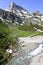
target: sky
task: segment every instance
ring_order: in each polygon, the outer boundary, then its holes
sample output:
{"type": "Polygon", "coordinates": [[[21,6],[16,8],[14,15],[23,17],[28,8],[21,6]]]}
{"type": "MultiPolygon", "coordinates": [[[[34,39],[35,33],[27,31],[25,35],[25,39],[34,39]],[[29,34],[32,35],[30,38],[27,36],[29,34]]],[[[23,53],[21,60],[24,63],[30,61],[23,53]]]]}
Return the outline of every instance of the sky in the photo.
{"type": "Polygon", "coordinates": [[[13,1],[18,5],[22,6],[22,7],[30,12],[33,12],[39,10],[42,14],[43,12],[43,0],[0,0],[0,8],[4,9],[8,8],[8,7],[11,1],[12,2],[13,1]]]}

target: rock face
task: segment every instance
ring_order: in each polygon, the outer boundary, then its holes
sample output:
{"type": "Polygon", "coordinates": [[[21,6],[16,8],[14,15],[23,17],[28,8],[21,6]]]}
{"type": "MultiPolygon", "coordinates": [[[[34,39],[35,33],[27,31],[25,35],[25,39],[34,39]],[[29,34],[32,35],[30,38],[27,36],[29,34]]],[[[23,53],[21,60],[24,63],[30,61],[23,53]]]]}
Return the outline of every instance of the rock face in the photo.
{"type": "Polygon", "coordinates": [[[22,7],[18,5],[17,5],[13,2],[11,2],[8,8],[4,10],[0,9],[0,19],[2,19],[3,21],[3,18],[5,22],[6,21],[12,23],[12,22],[17,24],[21,24],[19,23],[23,24],[26,23],[30,23],[31,21],[32,24],[36,24],[41,25],[42,24],[43,26],[43,14],[42,14],[38,11],[31,13],[30,13],[22,7]]]}
{"type": "Polygon", "coordinates": [[[17,15],[7,11],[0,9],[0,19],[1,19],[9,23],[17,23],[15,22],[20,23],[21,23],[22,19],[18,16],[17,15]]]}

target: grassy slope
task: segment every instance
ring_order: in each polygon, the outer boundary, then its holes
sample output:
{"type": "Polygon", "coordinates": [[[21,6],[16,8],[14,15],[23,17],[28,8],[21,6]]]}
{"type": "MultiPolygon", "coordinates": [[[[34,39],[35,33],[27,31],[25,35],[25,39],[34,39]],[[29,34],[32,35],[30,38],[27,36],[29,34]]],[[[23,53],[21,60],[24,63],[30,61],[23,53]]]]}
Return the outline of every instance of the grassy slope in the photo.
{"type": "Polygon", "coordinates": [[[26,31],[20,30],[17,26],[13,26],[15,27],[10,28],[11,33],[11,37],[12,36],[16,37],[14,36],[22,37],[26,37],[37,33],[38,32],[30,31],[26,31]]]}
{"type": "Polygon", "coordinates": [[[43,35],[43,32],[36,32],[34,29],[34,27],[37,27],[38,30],[38,28],[43,30],[43,27],[37,26],[39,25],[33,25],[35,26],[31,25],[24,25],[22,26],[16,26],[10,27],[11,36],[16,37],[16,36],[19,37],[24,37],[36,35],[43,35]]]}
{"type": "Polygon", "coordinates": [[[5,50],[8,46],[8,37],[9,35],[8,28],[0,19],[0,65],[4,65],[3,62],[7,61],[7,60],[9,56],[10,55],[6,53],[5,50]]]}
{"type": "MultiPolygon", "coordinates": [[[[6,47],[10,46],[9,45],[8,42],[10,42],[10,45],[15,45],[17,49],[17,44],[14,44],[17,42],[14,41],[16,37],[24,37],[36,35],[43,35],[43,32],[35,32],[34,30],[34,26],[32,25],[29,26],[27,25],[24,26],[24,24],[22,28],[22,26],[13,26],[9,28],[5,25],[4,26],[4,22],[3,24],[1,20],[0,21],[0,65],[4,65],[3,62],[6,62],[8,60],[9,54],[8,55],[5,51],[6,47]]],[[[42,29],[43,29],[42,27],[39,27],[35,25],[35,27],[42,29]]]]}
{"type": "Polygon", "coordinates": [[[4,63],[8,62],[8,60],[11,55],[5,51],[7,50],[5,49],[11,48],[12,50],[14,46],[14,49],[17,48],[18,45],[17,44],[13,37],[14,36],[10,36],[11,34],[9,29],[7,25],[5,25],[0,19],[0,65],[6,65],[4,63]]]}

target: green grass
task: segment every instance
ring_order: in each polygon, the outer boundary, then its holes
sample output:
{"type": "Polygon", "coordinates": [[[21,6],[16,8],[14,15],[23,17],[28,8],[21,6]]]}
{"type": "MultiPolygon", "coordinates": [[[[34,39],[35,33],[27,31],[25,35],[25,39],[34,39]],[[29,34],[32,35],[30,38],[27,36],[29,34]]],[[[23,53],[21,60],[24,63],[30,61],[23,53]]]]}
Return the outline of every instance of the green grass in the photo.
{"type": "Polygon", "coordinates": [[[7,62],[8,57],[8,53],[7,55],[5,51],[8,46],[9,46],[8,41],[9,31],[9,27],[8,29],[7,25],[5,25],[0,19],[0,65],[5,65],[3,64],[6,60],[7,62]]]}
{"type": "Polygon", "coordinates": [[[25,24],[21,26],[19,25],[20,26],[17,25],[10,27],[10,32],[11,32],[10,36],[14,37],[18,36],[16,37],[24,37],[37,35],[43,35],[43,32],[36,32],[36,29],[35,31],[34,27],[38,29],[43,30],[43,27],[38,25],[32,25],[32,24],[31,22],[29,26],[29,24],[25,24]]]}
{"type": "Polygon", "coordinates": [[[20,37],[25,37],[34,35],[39,34],[39,32],[31,31],[24,31],[19,29],[18,26],[15,26],[11,28],[10,29],[11,34],[9,34],[13,37],[17,37],[15,36],[20,37]]]}
{"type": "Polygon", "coordinates": [[[0,19],[0,65],[6,65],[4,63],[8,62],[8,60],[10,56],[10,54],[6,52],[6,49],[10,48],[13,49],[13,47],[16,48],[17,48],[18,45],[17,44],[13,37],[13,35],[11,38],[10,33],[11,35],[10,30],[6,24],[5,26],[5,22],[4,24],[0,19]],[[12,44],[12,48],[11,47],[12,44]]]}

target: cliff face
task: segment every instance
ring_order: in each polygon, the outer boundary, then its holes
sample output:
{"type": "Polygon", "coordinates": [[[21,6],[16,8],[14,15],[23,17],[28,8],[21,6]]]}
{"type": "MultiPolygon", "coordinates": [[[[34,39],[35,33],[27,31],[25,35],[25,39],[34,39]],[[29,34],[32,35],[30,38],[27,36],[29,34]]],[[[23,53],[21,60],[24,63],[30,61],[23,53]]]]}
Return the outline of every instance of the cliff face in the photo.
{"type": "Polygon", "coordinates": [[[4,10],[0,9],[0,19],[1,19],[7,22],[14,23],[18,22],[19,23],[22,21],[20,17],[15,14],[12,13],[4,10]]]}

